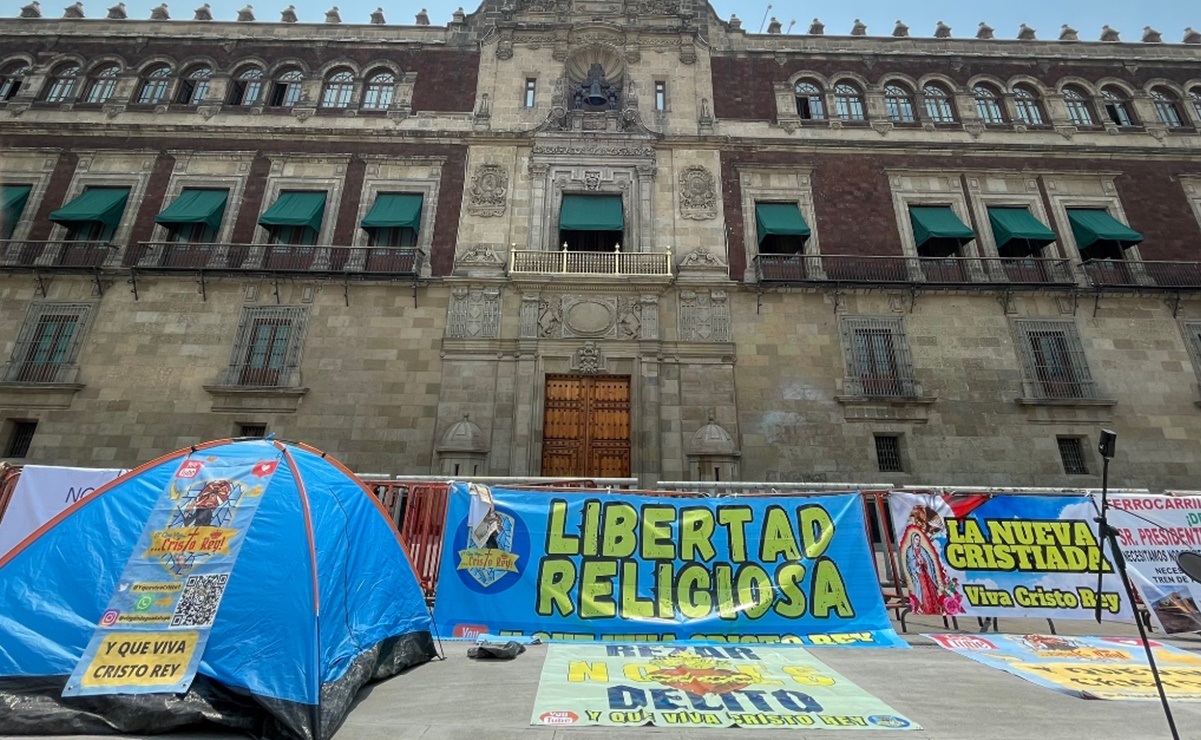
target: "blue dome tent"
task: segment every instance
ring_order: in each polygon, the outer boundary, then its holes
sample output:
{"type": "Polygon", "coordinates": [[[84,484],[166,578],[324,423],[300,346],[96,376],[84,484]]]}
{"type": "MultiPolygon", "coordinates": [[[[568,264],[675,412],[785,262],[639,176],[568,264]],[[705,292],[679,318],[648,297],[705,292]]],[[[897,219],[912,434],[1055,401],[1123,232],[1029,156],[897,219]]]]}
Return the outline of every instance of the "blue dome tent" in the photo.
{"type": "Polygon", "coordinates": [[[269,440],[221,440],[177,451],[135,469],[73,505],[0,560],[0,727],[7,734],[157,733],[191,725],[218,725],[267,737],[326,740],[340,727],[360,687],[434,658],[430,616],[408,560],[383,508],[343,465],[306,445],[269,440]],[[180,680],[181,690],[107,688],[78,696],[80,670],[89,679],[103,652],[94,646],[107,629],[125,629],[124,635],[205,635],[194,651],[195,676],[180,680]],[[230,570],[220,578],[223,592],[194,632],[179,632],[175,618],[206,561],[176,554],[158,555],[155,548],[199,532],[209,545],[222,535],[228,539],[210,550],[225,557],[230,570]],[[132,582],[129,575],[139,557],[153,569],[150,583],[132,582]],[[135,607],[114,609],[129,593],[156,589],[163,593],[142,594],[135,607]],[[140,622],[161,622],[148,633],[140,622]],[[243,478],[221,471],[245,470],[243,478]]]}

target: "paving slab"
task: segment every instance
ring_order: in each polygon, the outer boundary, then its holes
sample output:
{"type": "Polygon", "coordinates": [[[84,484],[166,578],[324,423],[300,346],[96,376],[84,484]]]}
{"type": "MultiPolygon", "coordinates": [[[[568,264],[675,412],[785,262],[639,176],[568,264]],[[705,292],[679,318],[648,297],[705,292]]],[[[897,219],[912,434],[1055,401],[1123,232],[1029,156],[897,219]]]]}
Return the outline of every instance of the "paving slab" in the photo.
{"type": "MultiPolygon", "coordinates": [[[[1169,737],[1159,702],[1085,700],[1047,689],[953,653],[920,636],[924,632],[980,632],[976,619],[959,619],[959,629],[944,627],[940,618],[909,617],[904,636],[912,649],[810,648],[818,659],[922,726],[924,730],[893,733],[897,737],[936,740],[1013,740],[1025,738],[1044,740],[1157,740],[1169,737]]],[[[687,740],[824,739],[847,735],[800,729],[695,728],[684,731],[673,728],[557,728],[530,726],[529,722],[547,646],[531,646],[515,660],[499,662],[472,661],[466,657],[468,642],[442,642],[446,657],[364,689],[335,740],[505,740],[512,738],[563,740],[602,738],[609,740],[687,740]]],[[[1055,625],[1060,634],[1137,636],[1133,625],[1063,620],[1055,625]]],[[[1201,740],[1201,703],[1172,703],[1181,738],[1201,740]]],[[[1001,620],[1001,632],[1024,634],[1049,631],[1045,620],[1001,620]]],[[[154,736],[163,740],[228,740],[238,733],[181,732],[154,736]]],[[[1164,640],[1177,647],[1201,654],[1201,635],[1164,640]]],[[[868,731],[848,731],[861,737],[868,731]]]]}

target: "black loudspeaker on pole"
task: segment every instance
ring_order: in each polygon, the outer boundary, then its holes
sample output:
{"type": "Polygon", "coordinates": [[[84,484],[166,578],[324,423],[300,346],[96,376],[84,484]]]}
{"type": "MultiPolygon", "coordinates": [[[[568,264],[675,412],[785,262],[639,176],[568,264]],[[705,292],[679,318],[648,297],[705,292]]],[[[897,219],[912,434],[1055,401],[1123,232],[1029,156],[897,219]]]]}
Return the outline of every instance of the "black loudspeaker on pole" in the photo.
{"type": "Polygon", "coordinates": [[[1100,516],[1095,519],[1099,526],[1099,535],[1104,538],[1101,543],[1102,553],[1098,570],[1098,580],[1095,600],[1097,605],[1095,615],[1098,625],[1102,620],[1101,595],[1104,570],[1104,543],[1108,542],[1111,556],[1114,566],[1122,582],[1132,611],[1173,740],[1179,740],[1179,736],[1142,619],[1135,611],[1135,601],[1133,587],[1127,573],[1126,564],[1117,541],[1117,530],[1108,524],[1107,515],[1108,510],[1107,491],[1108,470],[1110,459],[1114,456],[1116,448],[1116,432],[1102,428],[1098,448],[1103,460],[1101,505],[1100,516]]]}

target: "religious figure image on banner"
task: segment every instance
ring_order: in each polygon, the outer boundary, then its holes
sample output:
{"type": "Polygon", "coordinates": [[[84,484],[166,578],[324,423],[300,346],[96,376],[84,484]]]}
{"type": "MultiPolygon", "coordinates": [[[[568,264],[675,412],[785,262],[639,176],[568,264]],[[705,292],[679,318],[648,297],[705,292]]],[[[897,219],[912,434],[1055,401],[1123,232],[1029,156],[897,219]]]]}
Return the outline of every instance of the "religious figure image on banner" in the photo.
{"type": "Polygon", "coordinates": [[[943,567],[937,538],[945,535],[945,527],[942,516],[931,506],[920,505],[911,509],[906,527],[901,538],[904,566],[910,590],[909,599],[910,610],[915,614],[952,616],[964,613],[957,579],[950,578],[943,567]]]}

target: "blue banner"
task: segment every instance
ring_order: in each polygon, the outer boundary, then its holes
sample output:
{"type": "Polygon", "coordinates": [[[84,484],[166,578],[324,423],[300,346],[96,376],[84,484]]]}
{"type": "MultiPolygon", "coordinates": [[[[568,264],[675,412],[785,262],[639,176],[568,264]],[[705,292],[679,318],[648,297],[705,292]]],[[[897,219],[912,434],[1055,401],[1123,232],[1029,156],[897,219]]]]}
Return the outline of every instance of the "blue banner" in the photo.
{"type": "Polygon", "coordinates": [[[585,493],[490,490],[456,483],[451,490],[434,615],[441,635],[466,639],[481,634],[537,636],[545,640],[736,643],[786,643],[821,646],[834,645],[908,647],[891,629],[865,532],[862,504],[857,494],[732,499],[682,498],[585,493]]]}
{"type": "Polygon", "coordinates": [[[280,456],[252,463],[196,456],[185,459],[155,505],[93,636],[64,689],[63,696],[108,694],[183,693],[190,687],[247,530],[278,465],[280,456]]]}

